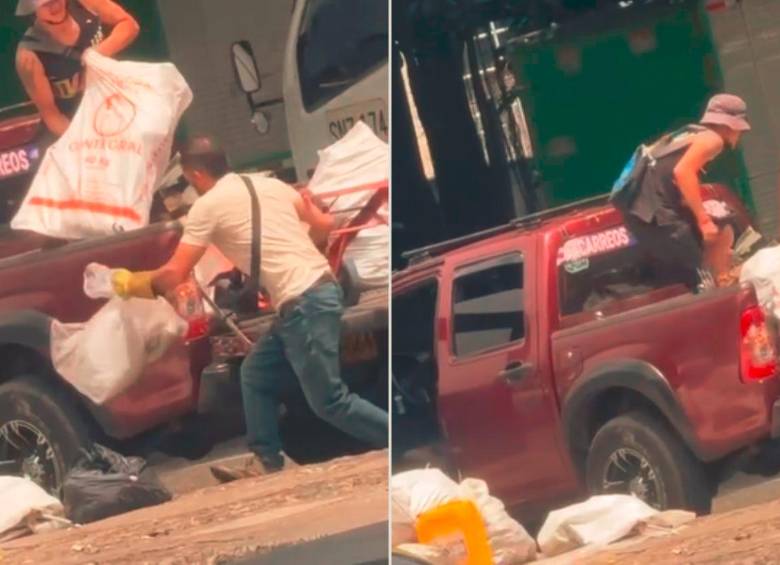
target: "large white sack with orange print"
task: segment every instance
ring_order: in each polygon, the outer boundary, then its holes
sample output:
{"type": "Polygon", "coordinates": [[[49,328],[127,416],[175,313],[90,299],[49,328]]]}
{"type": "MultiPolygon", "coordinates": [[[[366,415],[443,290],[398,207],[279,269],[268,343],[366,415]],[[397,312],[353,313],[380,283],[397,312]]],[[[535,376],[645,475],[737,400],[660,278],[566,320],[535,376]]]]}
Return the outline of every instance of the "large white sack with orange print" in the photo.
{"type": "Polygon", "coordinates": [[[169,160],[174,132],[183,113],[192,101],[192,91],[175,66],[169,63],[144,63],[113,60],[89,49],[85,54],[86,82],[83,99],[67,131],[47,152],[29,191],[11,225],[15,229],[33,231],[57,238],[78,239],[132,230],[148,224],[153,194],[169,160]]]}
{"type": "MultiPolygon", "coordinates": [[[[339,221],[346,223],[357,215],[359,210],[366,205],[374,194],[373,190],[362,190],[337,196],[327,196],[335,192],[364,187],[378,186],[389,181],[389,147],[364,122],[359,121],[343,138],[319,152],[319,163],[307,188],[315,195],[320,197],[339,221]]],[[[353,261],[360,277],[370,286],[385,285],[389,277],[389,257],[390,229],[388,225],[389,209],[386,203],[376,213],[383,220],[376,225],[361,229],[345,250],[344,259],[353,261]]]]}

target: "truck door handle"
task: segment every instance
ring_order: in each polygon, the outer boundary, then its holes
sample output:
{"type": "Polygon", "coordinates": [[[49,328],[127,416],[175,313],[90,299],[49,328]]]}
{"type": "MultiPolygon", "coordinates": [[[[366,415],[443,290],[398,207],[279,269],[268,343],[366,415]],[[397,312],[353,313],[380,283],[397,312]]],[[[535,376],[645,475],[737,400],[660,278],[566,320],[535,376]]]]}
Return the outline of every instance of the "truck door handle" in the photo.
{"type": "Polygon", "coordinates": [[[532,373],[533,367],[530,363],[525,363],[513,362],[506,366],[506,368],[499,373],[499,377],[508,384],[516,384],[527,378],[532,373]]]}

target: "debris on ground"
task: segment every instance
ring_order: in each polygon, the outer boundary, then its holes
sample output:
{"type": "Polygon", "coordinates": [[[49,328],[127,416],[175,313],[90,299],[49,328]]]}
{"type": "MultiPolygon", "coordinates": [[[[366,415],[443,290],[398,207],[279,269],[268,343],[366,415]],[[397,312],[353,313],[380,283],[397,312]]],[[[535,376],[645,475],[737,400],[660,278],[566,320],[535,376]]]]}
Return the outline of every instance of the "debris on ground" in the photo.
{"type": "Polygon", "coordinates": [[[61,502],[47,493],[39,486],[29,479],[9,476],[0,476],[0,526],[0,542],[7,541],[32,534],[67,526],[71,524],[64,518],[64,510],[61,502]]]}
{"type": "Polygon", "coordinates": [[[536,539],[532,538],[521,525],[510,517],[499,500],[490,496],[485,481],[465,478],[459,485],[436,468],[411,470],[396,474],[391,478],[392,544],[395,552],[432,565],[447,565],[461,563],[465,559],[476,559],[479,563],[482,555],[498,565],[518,565],[531,562],[547,565],[563,565],[580,562],[581,557],[594,555],[611,544],[626,539],[634,540],[677,532],[696,519],[695,513],[680,510],[658,511],[632,495],[596,495],[583,502],[550,512],[536,539]]]}
{"type": "Polygon", "coordinates": [[[125,457],[103,446],[96,444],[82,457],[68,474],[63,485],[64,505],[68,519],[78,524],[85,524],[142,508],[157,505],[171,500],[172,495],[161,483],[154,470],[149,467],[144,459],[137,457],[125,457]]]}
{"type": "Polygon", "coordinates": [[[247,479],[195,491],[164,504],[139,510],[69,530],[46,533],[0,545],[3,565],[31,565],[40,563],[133,565],[156,564],[176,565],[229,563],[237,559],[387,521],[387,493],[388,455],[385,450],[333,460],[327,463],[297,467],[277,474],[247,479]]]}
{"type": "Polygon", "coordinates": [[[519,523],[510,517],[501,501],[490,495],[487,484],[481,480],[468,478],[457,484],[438,469],[410,470],[394,475],[391,480],[392,532],[393,546],[403,546],[408,553],[420,556],[438,555],[436,559],[445,562],[449,559],[459,561],[476,550],[468,544],[479,544],[479,539],[495,565],[510,565],[523,563],[533,560],[536,555],[536,542],[519,523]],[[463,508],[454,503],[459,501],[472,504],[474,519],[464,524],[463,508]],[[416,542],[440,546],[438,551],[434,548],[427,549],[416,542]],[[462,531],[463,536],[452,535],[454,531],[462,531]],[[464,548],[462,538],[468,540],[464,548]]]}

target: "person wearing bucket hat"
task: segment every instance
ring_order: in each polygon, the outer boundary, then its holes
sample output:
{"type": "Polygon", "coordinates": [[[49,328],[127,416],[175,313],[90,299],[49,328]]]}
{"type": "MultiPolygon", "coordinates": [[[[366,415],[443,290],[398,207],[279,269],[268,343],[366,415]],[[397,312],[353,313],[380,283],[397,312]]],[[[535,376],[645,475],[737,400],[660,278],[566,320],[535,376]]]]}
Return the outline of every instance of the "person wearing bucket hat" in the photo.
{"type": "Polygon", "coordinates": [[[17,48],[16,57],[17,72],[28,95],[37,108],[48,131],[56,137],[61,136],[67,128],[73,115],[78,107],[83,89],[83,71],[81,57],[86,49],[93,48],[104,56],[114,56],[133,42],[141,29],[135,19],[113,0],[17,0],[16,16],[34,16],[33,24],[25,33],[17,48]],[[112,27],[110,34],[104,36],[103,25],[112,27]]]}
{"type": "Polygon", "coordinates": [[[736,148],[743,134],[751,129],[747,119],[747,105],[740,97],[729,94],[717,94],[710,99],[699,123],[686,126],[662,137],[647,148],[645,154],[649,164],[642,177],[636,195],[627,207],[622,210],[627,226],[643,249],[667,269],[667,275],[695,289],[701,281],[702,269],[709,271],[719,286],[730,283],[731,250],[735,235],[732,227],[726,224],[720,225],[706,212],[703,202],[700,176],[707,165],[721,155],[726,148],[736,148]]]}

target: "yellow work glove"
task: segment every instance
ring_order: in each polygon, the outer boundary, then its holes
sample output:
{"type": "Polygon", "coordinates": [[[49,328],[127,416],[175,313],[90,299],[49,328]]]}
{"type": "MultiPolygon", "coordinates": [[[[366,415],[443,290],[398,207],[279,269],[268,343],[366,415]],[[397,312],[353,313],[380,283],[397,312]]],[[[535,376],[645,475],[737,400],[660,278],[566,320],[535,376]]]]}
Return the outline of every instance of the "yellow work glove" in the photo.
{"type": "Polygon", "coordinates": [[[151,299],[155,299],[155,294],[152,285],[152,271],[140,272],[134,272],[124,269],[117,269],[112,274],[111,281],[114,292],[120,297],[126,299],[132,297],[151,299]]]}

